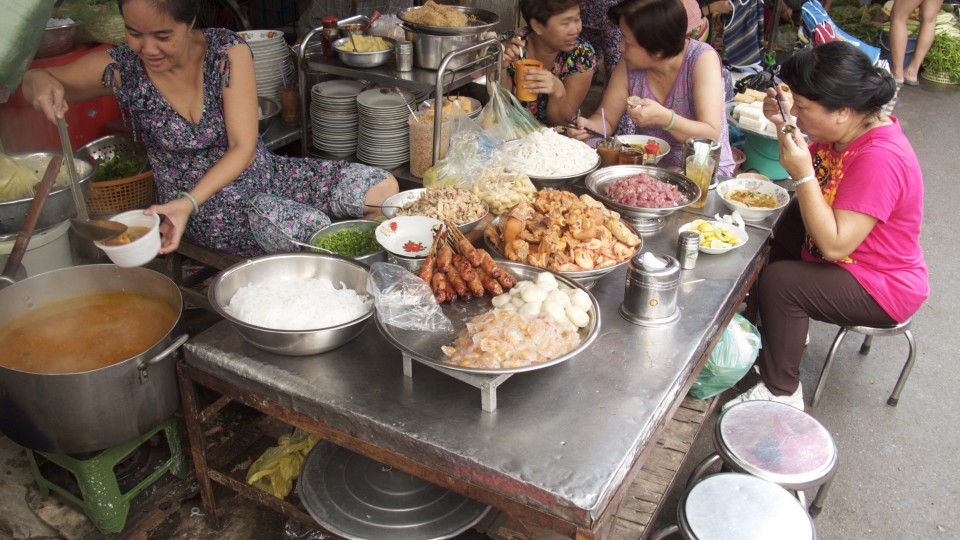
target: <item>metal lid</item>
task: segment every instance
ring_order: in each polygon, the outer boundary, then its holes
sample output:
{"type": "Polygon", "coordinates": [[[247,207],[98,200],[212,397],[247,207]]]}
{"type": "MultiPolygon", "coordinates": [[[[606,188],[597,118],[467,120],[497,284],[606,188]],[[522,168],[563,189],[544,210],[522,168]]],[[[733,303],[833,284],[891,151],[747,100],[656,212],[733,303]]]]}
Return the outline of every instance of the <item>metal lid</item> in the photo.
{"type": "Polygon", "coordinates": [[[655,268],[649,267],[643,264],[643,254],[638,254],[630,259],[628,265],[629,271],[628,276],[643,283],[659,283],[670,282],[674,280],[679,280],[680,272],[680,267],[679,262],[675,257],[665,254],[656,254],[655,256],[665,262],[666,266],[662,268],[655,268]]]}
{"type": "Polygon", "coordinates": [[[350,539],[428,540],[450,538],[469,529],[483,518],[490,507],[325,441],[320,441],[305,459],[299,478],[298,491],[302,503],[312,517],[322,526],[334,534],[350,539]]]}

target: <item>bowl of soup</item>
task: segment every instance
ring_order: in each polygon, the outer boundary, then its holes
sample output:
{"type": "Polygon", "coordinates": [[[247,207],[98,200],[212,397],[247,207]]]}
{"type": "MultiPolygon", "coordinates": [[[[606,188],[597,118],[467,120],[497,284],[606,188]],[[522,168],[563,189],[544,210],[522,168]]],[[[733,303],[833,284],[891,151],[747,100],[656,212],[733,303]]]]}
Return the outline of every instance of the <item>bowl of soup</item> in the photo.
{"type": "Polygon", "coordinates": [[[728,208],[739,213],[745,221],[761,221],[774,212],[786,206],[790,199],[789,191],[771,182],[750,178],[737,177],[733,179],[722,182],[717,186],[716,191],[728,208]]]}
{"type": "Polygon", "coordinates": [[[109,219],[127,225],[127,230],[116,237],[95,243],[110,259],[115,264],[122,267],[132,267],[141,266],[151,261],[157,254],[161,244],[161,239],[159,230],[160,216],[156,214],[147,216],[142,209],[128,211],[114,216],[109,219]]]}

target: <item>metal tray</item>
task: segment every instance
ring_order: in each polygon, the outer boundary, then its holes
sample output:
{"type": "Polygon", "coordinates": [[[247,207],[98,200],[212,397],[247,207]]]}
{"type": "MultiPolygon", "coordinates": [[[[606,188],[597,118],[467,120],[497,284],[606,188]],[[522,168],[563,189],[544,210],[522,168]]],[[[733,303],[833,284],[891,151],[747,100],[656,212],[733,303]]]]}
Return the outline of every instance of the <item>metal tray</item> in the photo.
{"type": "Polygon", "coordinates": [[[594,172],[587,176],[585,183],[588,192],[610,209],[621,214],[624,220],[629,223],[638,231],[642,233],[650,233],[658,231],[662,226],[664,217],[690,205],[700,197],[700,188],[691,180],[682,174],[654,166],[638,165],[615,165],[594,172]],[[603,194],[604,188],[622,178],[642,174],[646,174],[654,178],[677,186],[681,193],[687,198],[687,202],[676,206],[663,208],[650,208],[627,205],[616,202],[603,194]]]}
{"type": "MultiPolygon", "coordinates": [[[[464,367],[444,362],[445,357],[440,346],[448,345],[454,341],[469,319],[492,309],[491,296],[487,295],[467,302],[457,301],[451,304],[441,304],[444,314],[453,322],[454,332],[427,332],[402,329],[384,324],[378,313],[375,318],[377,327],[385,338],[398,349],[419,360],[452,370],[480,374],[502,375],[542,369],[568,360],[583,351],[597,337],[600,326],[600,315],[599,306],[595,298],[590,294],[592,306],[589,325],[580,329],[581,343],[577,348],[563,355],[541,363],[522,367],[497,369],[464,367]]],[[[531,280],[546,270],[515,262],[498,260],[497,264],[517,278],[518,281],[531,280]]],[[[558,282],[565,288],[578,288],[589,293],[586,287],[560,274],[554,273],[558,282]]]]}
{"type": "Polygon", "coordinates": [[[416,6],[401,10],[397,15],[410,30],[419,33],[435,35],[454,35],[479,34],[491,28],[500,22],[499,15],[491,11],[478,8],[461,6],[444,6],[460,11],[469,17],[473,16],[476,20],[469,23],[464,27],[451,27],[435,26],[413,23],[406,20],[403,16],[415,9],[420,9],[416,6]]]}

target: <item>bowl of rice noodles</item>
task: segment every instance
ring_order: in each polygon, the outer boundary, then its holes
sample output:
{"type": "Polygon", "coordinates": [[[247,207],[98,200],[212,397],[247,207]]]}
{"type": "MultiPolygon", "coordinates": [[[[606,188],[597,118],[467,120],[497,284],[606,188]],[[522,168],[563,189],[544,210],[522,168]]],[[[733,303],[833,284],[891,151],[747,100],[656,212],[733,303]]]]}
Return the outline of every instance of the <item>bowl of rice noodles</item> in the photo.
{"type": "Polygon", "coordinates": [[[541,128],[520,138],[508,141],[500,145],[498,151],[504,164],[511,170],[526,174],[538,189],[548,189],[569,186],[584,178],[599,167],[600,159],[596,151],[585,143],[559,134],[548,128],[541,128]]]}
{"type": "Polygon", "coordinates": [[[664,217],[695,202],[700,197],[700,188],[691,180],[680,173],[650,165],[615,165],[593,172],[587,176],[585,182],[588,192],[613,211],[620,213],[625,220],[641,233],[655,232],[662,227],[664,217]],[[637,199],[648,199],[652,202],[632,204],[623,200],[617,193],[625,188],[638,193],[637,199]],[[627,179],[635,179],[639,177],[640,185],[629,187],[617,182],[627,179]],[[643,197],[643,191],[655,191],[655,196],[643,197]],[[669,193],[675,195],[670,198],[669,193]]]}
{"type": "Polygon", "coordinates": [[[295,356],[314,355],[332,350],[345,344],[360,334],[373,312],[373,299],[366,291],[368,267],[351,259],[334,255],[310,253],[283,253],[263,256],[237,263],[217,275],[209,286],[208,296],[213,309],[229,322],[244,340],[257,347],[276,354],[295,356]]]}

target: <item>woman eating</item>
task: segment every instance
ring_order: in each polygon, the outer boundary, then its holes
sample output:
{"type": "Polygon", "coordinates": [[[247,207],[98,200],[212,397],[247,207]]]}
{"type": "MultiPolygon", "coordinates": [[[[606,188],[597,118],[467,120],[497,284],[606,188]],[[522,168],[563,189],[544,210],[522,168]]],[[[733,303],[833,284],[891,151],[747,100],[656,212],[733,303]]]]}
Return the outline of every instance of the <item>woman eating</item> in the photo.
{"type": "MultiPolygon", "coordinates": [[[[157,186],[157,203],[146,210],[147,214],[162,214],[160,254],[175,251],[184,236],[204,246],[248,257],[262,253],[255,236],[274,231],[251,231],[248,211],[264,215],[301,241],[330,221],[329,217],[363,217],[365,205],[378,205],[398,190],[396,179],[384,170],[348,162],[282,157],[268,152],[259,136],[257,96],[252,52],[243,40],[230,30],[194,28],[199,3],[191,0],[117,0],[126,26],[127,45],[89,54],[66,66],[27,71],[22,84],[25,97],[52,122],[63,117],[68,102],[115,94],[135,137],[146,145],[157,186]]],[[[378,211],[369,207],[367,216],[378,211]]]]}
{"type": "MultiPolygon", "coordinates": [[[[578,119],[578,125],[600,133],[637,134],[658,137],[670,143],[671,151],[659,161],[661,166],[680,166],[683,142],[692,137],[706,137],[721,143],[721,153],[718,174],[731,175],[735,165],[731,152],[724,108],[724,88],[719,55],[709,45],[687,38],[688,17],[680,0],[625,0],[609,10],[610,17],[617,21],[623,36],[622,42],[623,54],[612,75],[603,95],[600,108],[589,118],[578,119]]],[[[571,135],[581,140],[590,137],[585,130],[571,130],[571,135]]]]}
{"type": "Polygon", "coordinates": [[[776,239],[794,249],[761,272],[758,297],[762,339],[759,361],[761,382],[724,406],[748,400],[768,400],[786,403],[802,410],[804,405],[799,370],[810,318],[838,325],[892,326],[910,318],[929,295],[927,268],[919,241],[923,212],[923,180],[917,157],[895,118],[884,115],[882,109],[896,93],[896,82],[888,72],[876,69],[865,54],[846,42],[836,41],[797,52],[783,64],[779,75],[791,88],[794,99],[791,106],[780,89],[768,90],[763,113],[778,127],[780,162],[793,179],[802,227],[792,243],[779,230],[776,239]],[[796,116],[796,129],[786,129],[775,99],[783,100],[784,108],[796,116]],[[804,133],[811,141],[809,147],[804,141],[804,133]]]}
{"type": "Polygon", "coordinates": [[[536,100],[527,103],[529,110],[540,122],[550,125],[566,125],[577,117],[579,109],[589,90],[596,64],[596,57],[593,47],[581,39],[580,0],[520,0],[520,11],[529,25],[500,36],[505,49],[504,62],[504,76],[500,78],[508,89],[512,89],[515,70],[515,62],[519,59],[539,60],[545,68],[532,68],[527,71],[523,81],[518,82],[526,90],[538,95],[536,100]]]}

